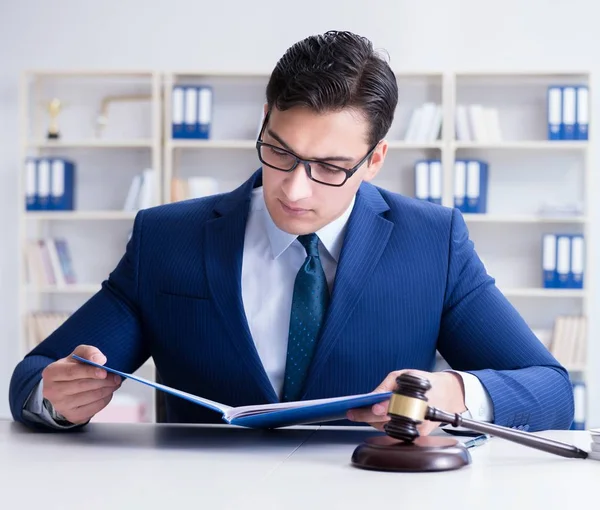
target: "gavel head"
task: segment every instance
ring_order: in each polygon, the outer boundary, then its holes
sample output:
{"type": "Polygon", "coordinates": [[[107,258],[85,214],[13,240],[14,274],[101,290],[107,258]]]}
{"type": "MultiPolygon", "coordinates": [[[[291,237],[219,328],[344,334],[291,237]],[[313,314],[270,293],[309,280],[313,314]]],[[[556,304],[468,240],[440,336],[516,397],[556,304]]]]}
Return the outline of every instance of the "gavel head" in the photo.
{"type": "Polygon", "coordinates": [[[430,382],[425,378],[409,373],[404,373],[396,378],[396,386],[391,397],[388,410],[388,415],[391,419],[384,426],[385,432],[390,436],[396,439],[411,443],[419,436],[417,425],[421,423],[425,418],[428,407],[428,400],[425,393],[431,388],[430,382]]]}

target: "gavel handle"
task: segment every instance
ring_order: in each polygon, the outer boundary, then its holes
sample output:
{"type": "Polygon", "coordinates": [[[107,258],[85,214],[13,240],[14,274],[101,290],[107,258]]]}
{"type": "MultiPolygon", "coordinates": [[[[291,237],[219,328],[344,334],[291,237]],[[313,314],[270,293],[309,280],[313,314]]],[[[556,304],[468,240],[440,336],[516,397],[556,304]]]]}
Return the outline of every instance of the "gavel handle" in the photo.
{"type": "Polygon", "coordinates": [[[428,407],[425,417],[427,420],[449,424],[455,427],[461,426],[477,432],[485,433],[553,454],[569,458],[587,458],[588,453],[572,445],[537,436],[530,433],[489,423],[476,421],[462,418],[459,414],[453,414],[442,411],[432,407],[428,407]]]}

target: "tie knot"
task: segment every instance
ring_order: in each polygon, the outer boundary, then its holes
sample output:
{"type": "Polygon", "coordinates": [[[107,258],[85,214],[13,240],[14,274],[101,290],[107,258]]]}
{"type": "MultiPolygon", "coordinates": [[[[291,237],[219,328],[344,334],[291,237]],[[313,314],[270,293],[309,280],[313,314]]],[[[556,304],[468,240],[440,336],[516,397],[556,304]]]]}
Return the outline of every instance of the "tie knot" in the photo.
{"type": "Polygon", "coordinates": [[[314,233],[310,234],[298,236],[298,239],[304,247],[306,251],[308,256],[319,257],[318,247],[319,237],[314,233]]]}

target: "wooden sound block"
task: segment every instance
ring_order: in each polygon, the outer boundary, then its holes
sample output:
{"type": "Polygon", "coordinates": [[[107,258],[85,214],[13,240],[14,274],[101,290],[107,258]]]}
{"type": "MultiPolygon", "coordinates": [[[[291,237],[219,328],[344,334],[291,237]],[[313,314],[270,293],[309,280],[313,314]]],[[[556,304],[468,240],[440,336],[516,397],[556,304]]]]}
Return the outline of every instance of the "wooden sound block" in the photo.
{"type": "Polygon", "coordinates": [[[466,447],[455,439],[442,437],[431,436],[419,437],[412,443],[401,441],[386,435],[369,438],[355,449],[352,456],[352,464],[357,467],[370,470],[389,471],[420,472],[441,471],[458,469],[471,463],[471,457],[466,447]]]}

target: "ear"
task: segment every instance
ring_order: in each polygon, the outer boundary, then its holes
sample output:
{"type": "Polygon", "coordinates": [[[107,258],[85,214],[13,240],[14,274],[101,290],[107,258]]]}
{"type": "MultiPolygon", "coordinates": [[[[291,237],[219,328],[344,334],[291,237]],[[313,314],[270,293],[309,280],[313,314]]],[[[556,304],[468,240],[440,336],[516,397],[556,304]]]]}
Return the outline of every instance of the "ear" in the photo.
{"type": "Polygon", "coordinates": [[[371,181],[378,174],[380,170],[383,165],[387,152],[388,148],[388,143],[386,140],[382,140],[377,147],[371,156],[370,160],[363,178],[364,181],[371,181]]]}
{"type": "Polygon", "coordinates": [[[268,110],[268,103],[265,103],[263,107],[263,118],[264,120],[264,116],[267,114],[268,110]]]}

